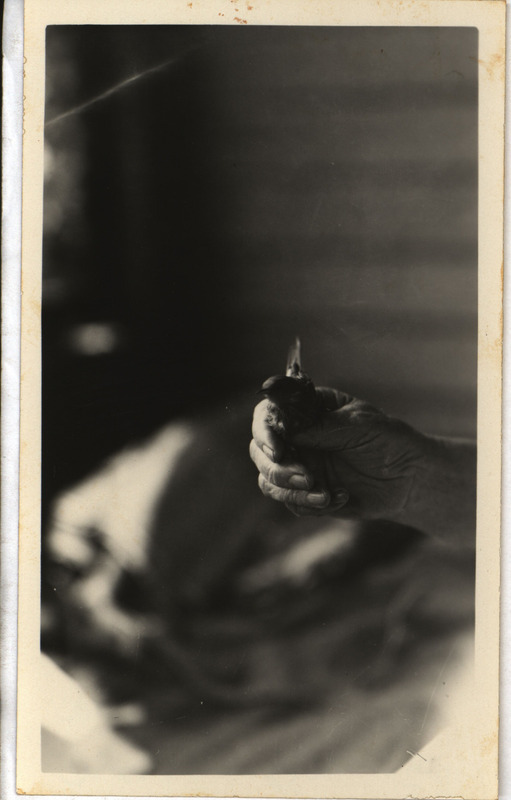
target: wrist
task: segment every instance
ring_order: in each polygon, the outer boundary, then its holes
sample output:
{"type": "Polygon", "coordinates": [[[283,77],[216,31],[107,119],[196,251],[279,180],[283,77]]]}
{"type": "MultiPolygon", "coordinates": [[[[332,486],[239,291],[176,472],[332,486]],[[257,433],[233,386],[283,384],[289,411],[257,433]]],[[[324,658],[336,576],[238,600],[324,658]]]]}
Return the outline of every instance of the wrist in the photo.
{"type": "Polygon", "coordinates": [[[410,492],[403,510],[399,513],[399,518],[395,520],[440,538],[447,543],[474,545],[476,516],[476,470],[477,460],[475,443],[468,440],[421,435],[420,454],[416,461],[410,492]]]}

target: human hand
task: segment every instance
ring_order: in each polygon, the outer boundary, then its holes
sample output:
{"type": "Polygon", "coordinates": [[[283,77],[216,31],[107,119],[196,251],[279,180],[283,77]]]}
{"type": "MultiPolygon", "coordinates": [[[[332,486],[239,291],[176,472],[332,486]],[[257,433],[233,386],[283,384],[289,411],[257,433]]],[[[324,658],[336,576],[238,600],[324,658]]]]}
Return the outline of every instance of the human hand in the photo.
{"type": "Polygon", "coordinates": [[[259,470],[259,486],[265,495],[283,503],[296,515],[333,515],[346,518],[383,518],[398,521],[403,517],[413,494],[414,485],[427,457],[430,439],[402,421],[389,417],[369,404],[333,389],[319,388],[318,392],[323,409],[316,423],[285,440],[277,435],[268,422],[268,400],[263,400],[254,410],[250,455],[259,470]]]}

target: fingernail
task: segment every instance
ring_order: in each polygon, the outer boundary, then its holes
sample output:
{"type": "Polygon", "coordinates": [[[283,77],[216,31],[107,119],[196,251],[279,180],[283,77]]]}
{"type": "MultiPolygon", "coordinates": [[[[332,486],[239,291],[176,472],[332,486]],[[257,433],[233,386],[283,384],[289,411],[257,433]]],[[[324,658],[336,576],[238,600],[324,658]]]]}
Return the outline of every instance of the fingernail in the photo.
{"type": "Polygon", "coordinates": [[[307,495],[308,501],[313,505],[320,507],[328,505],[328,498],[326,494],[322,492],[312,492],[307,495]]]}
{"type": "Polygon", "coordinates": [[[294,474],[289,478],[289,483],[293,488],[304,489],[309,488],[309,482],[305,476],[301,474],[294,474]]]}
{"type": "Polygon", "coordinates": [[[275,456],[274,451],[266,445],[263,444],[262,447],[263,452],[273,461],[275,456]]]}
{"type": "Polygon", "coordinates": [[[349,498],[349,493],[345,490],[340,490],[334,494],[333,501],[334,505],[342,506],[346,504],[349,498]]]}

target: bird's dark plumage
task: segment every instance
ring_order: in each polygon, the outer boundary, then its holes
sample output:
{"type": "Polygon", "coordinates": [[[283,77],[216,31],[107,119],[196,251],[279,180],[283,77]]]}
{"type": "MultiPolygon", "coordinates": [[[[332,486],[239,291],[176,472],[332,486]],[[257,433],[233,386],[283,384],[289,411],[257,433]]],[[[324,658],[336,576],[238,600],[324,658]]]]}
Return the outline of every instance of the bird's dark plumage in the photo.
{"type": "Polygon", "coordinates": [[[274,430],[283,437],[291,435],[312,425],[317,419],[320,409],[320,400],[313,383],[309,376],[301,369],[300,354],[300,343],[298,339],[290,349],[287,364],[286,375],[278,375],[271,377],[264,382],[260,392],[269,399],[267,421],[274,430]]]}

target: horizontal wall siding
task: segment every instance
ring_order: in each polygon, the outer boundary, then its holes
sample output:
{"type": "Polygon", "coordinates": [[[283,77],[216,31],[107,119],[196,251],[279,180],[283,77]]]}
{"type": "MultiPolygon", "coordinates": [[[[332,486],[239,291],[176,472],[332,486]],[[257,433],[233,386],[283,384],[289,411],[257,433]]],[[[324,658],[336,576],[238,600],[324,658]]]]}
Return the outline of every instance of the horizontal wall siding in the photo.
{"type": "MultiPolygon", "coordinates": [[[[238,393],[251,397],[265,377],[283,368],[288,344],[297,333],[302,337],[306,365],[315,380],[341,385],[434,432],[473,435],[475,430],[477,363],[477,31],[470,29],[187,27],[86,27],[48,29],[48,58],[58,64],[59,47],[67,46],[67,84],[56,92],[49,77],[47,119],[78,105],[121,80],[166,61],[170,63],[79,113],[47,127],[47,140],[57,155],[80,163],[81,198],[65,203],[60,228],[45,240],[45,274],[67,288],[60,301],[45,305],[46,369],[56,377],[46,394],[47,419],[55,418],[55,437],[72,435],[84,465],[178,413],[195,410],[238,393]],[[109,318],[124,330],[124,350],[92,368],[61,349],[73,319],[109,318]],[[96,446],[78,433],[103,426],[96,446]],[[112,395],[119,413],[112,427],[112,395]],[[109,387],[101,407],[101,385],[109,387]]],[[[47,209],[56,209],[65,174],[47,184],[47,209]]]]}

